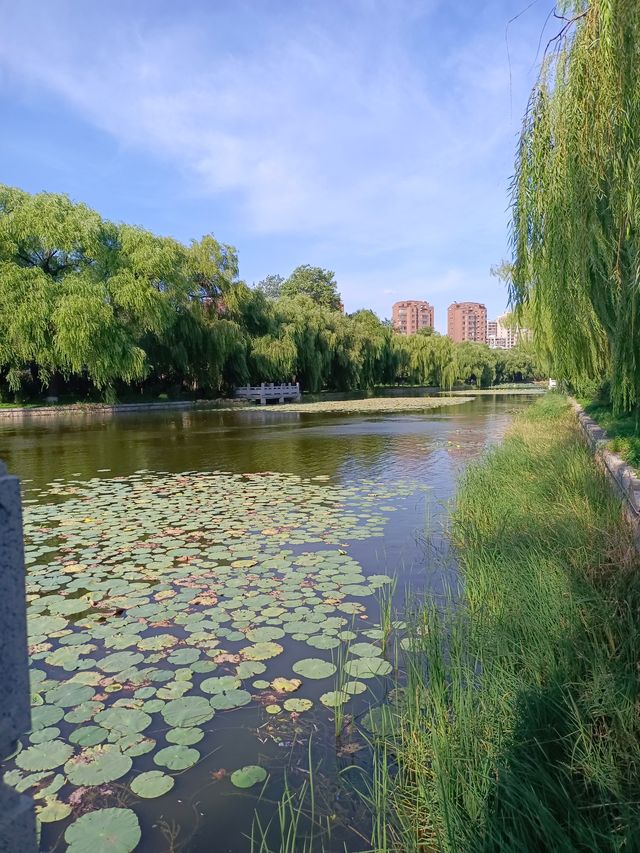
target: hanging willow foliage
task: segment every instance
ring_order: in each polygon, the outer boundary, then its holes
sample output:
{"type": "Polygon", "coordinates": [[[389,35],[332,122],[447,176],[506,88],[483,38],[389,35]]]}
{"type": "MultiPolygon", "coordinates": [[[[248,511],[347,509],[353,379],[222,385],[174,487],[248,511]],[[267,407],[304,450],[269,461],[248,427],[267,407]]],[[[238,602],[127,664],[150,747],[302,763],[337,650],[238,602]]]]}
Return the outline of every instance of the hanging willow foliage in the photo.
{"type": "Polygon", "coordinates": [[[613,405],[617,411],[629,410],[640,403],[640,101],[640,3],[636,0],[584,0],[571,4],[558,37],[551,42],[527,108],[517,158],[513,189],[513,244],[515,260],[511,297],[516,308],[529,308],[538,349],[551,362],[555,374],[579,386],[583,380],[610,379],[613,405]]]}

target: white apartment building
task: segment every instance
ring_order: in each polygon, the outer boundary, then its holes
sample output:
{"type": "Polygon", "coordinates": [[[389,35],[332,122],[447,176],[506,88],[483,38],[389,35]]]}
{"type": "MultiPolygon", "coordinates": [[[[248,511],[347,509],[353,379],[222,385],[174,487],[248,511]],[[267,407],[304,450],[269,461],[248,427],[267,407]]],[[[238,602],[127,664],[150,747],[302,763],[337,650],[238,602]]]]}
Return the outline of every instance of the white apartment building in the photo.
{"type": "Polygon", "coordinates": [[[527,330],[516,327],[514,328],[509,325],[503,325],[508,315],[500,315],[496,320],[487,321],[487,342],[490,348],[495,349],[511,349],[518,343],[520,339],[527,336],[527,330]]]}

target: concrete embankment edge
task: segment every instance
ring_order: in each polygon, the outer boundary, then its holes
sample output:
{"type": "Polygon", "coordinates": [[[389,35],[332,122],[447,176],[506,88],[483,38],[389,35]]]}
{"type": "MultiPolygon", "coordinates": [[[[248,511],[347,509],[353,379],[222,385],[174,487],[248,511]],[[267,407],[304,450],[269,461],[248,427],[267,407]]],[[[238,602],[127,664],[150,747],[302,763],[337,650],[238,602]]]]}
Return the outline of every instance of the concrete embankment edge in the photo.
{"type": "Polygon", "coordinates": [[[633,468],[622,460],[620,456],[614,453],[605,446],[610,437],[595,421],[586,414],[584,410],[575,400],[571,399],[571,404],[586,442],[593,453],[597,463],[604,472],[614,489],[621,497],[625,515],[632,528],[636,547],[640,552],[640,479],[633,468]]]}

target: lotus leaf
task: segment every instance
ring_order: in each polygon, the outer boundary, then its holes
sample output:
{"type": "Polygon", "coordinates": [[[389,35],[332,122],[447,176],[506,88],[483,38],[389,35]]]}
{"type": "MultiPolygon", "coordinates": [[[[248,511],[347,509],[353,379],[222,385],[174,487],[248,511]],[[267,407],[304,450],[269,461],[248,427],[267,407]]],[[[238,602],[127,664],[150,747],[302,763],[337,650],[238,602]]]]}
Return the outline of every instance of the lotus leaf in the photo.
{"type": "Polygon", "coordinates": [[[227,710],[240,707],[250,703],[251,699],[250,693],[243,689],[232,689],[214,694],[210,701],[211,706],[217,710],[227,710]]]}
{"type": "Polygon", "coordinates": [[[349,652],[354,655],[367,658],[382,656],[382,650],[380,646],[370,643],[360,642],[358,643],[354,643],[349,646],[349,652]]]}
{"type": "Polygon", "coordinates": [[[336,671],[336,667],[333,663],[317,658],[308,658],[297,661],[292,667],[293,671],[302,676],[307,678],[318,679],[322,679],[332,676],[336,671]]]}
{"type": "Polygon", "coordinates": [[[255,765],[248,765],[237,770],[232,773],[230,779],[233,785],[239,788],[248,788],[254,785],[265,781],[267,777],[267,771],[262,767],[255,765]]]}
{"type": "Polygon", "coordinates": [[[125,735],[144,731],[152,723],[152,718],[142,710],[138,710],[125,708],[111,707],[96,714],[95,721],[104,728],[116,731],[121,735],[125,735]]]}
{"type": "Polygon", "coordinates": [[[69,781],[75,785],[84,786],[94,786],[113,781],[122,777],[129,771],[132,765],[132,759],[125,755],[113,744],[107,744],[87,748],[79,754],[66,762],[64,769],[69,781]]]}
{"type": "Polygon", "coordinates": [[[19,752],[16,758],[16,762],[17,766],[25,770],[34,771],[39,771],[50,770],[60,766],[65,763],[73,753],[73,748],[62,741],[58,740],[52,740],[29,747],[19,752]]]}
{"type": "Polygon", "coordinates": [[[345,704],[350,698],[349,694],[343,691],[332,691],[324,693],[320,697],[320,702],[328,707],[334,708],[341,704],[345,704]]]}
{"type": "Polygon", "coordinates": [[[241,684],[240,680],[232,676],[222,676],[220,677],[213,677],[203,680],[200,686],[201,690],[206,693],[213,694],[221,693],[227,690],[238,688],[241,684]]]}
{"type": "Polygon", "coordinates": [[[252,685],[255,689],[260,690],[264,690],[269,688],[270,684],[267,680],[260,679],[253,682],[252,685]]]}
{"type": "Polygon", "coordinates": [[[290,698],[284,701],[284,706],[285,710],[292,712],[300,713],[308,710],[313,706],[313,702],[311,700],[303,698],[290,698]]]}
{"type": "Polygon", "coordinates": [[[67,853],[133,853],[141,838],[141,832],[138,819],[132,810],[120,808],[105,808],[83,815],[67,828],[64,838],[68,845],[67,853]]]}
{"type": "Polygon", "coordinates": [[[45,786],[40,788],[38,792],[34,794],[34,798],[41,798],[46,799],[55,795],[67,782],[65,776],[61,773],[57,773],[51,781],[45,786]]]}
{"type": "Polygon", "coordinates": [[[151,714],[156,713],[160,711],[164,708],[166,704],[164,700],[158,699],[152,699],[144,702],[143,706],[143,710],[147,713],[151,714]]]}
{"type": "Polygon", "coordinates": [[[171,743],[187,745],[193,745],[201,741],[205,735],[201,728],[194,727],[192,728],[182,728],[170,729],[166,735],[166,739],[171,743]]]}
{"type": "Polygon", "coordinates": [[[166,704],[161,712],[164,720],[170,727],[180,727],[189,728],[200,725],[209,721],[214,716],[214,711],[205,697],[184,697],[172,701],[166,704]]]}
{"type": "Polygon", "coordinates": [[[214,662],[206,660],[196,661],[191,667],[194,672],[201,673],[212,672],[216,670],[217,666],[214,662]]]}
{"type": "Polygon", "coordinates": [[[180,648],[172,653],[168,658],[168,662],[176,666],[193,664],[200,658],[201,653],[198,649],[186,648],[180,648]]]}
{"type": "Polygon", "coordinates": [[[265,712],[271,715],[276,715],[282,711],[282,707],[278,704],[270,704],[265,706],[265,712]]]}
{"type": "Polygon", "coordinates": [[[261,661],[273,658],[281,654],[284,650],[280,644],[273,642],[260,642],[242,649],[238,652],[247,660],[256,661],[261,661]]]}
{"type": "Polygon", "coordinates": [[[134,666],[141,662],[145,658],[142,654],[138,652],[123,651],[114,653],[105,657],[105,658],[98,662],[98,666],[102,671],[110,673],[119,673],[129,667],[134,666]]]}
{"type": "Polygon", "coordinates": [[[264,663],[256,661],[241,661],[236,668],[237,677],[241,679],[248,678],[265,672],[267,668],[264,663]]]}
{"type": "Polygon", "coordinates": [[[47,702],[51,704],[58,705],[64,708],[69,707],[74,707],[92,698],[96,691],[92,686],[66,681],[48,691],[46,695],[47,702]]]}
{"type": "Polygon", "coordinates": [[[37,786],[52,775],[50,771],[46,771],[44,772],[40,772],[34,773],[18,778],[14,786],[17,792],[22,793],[30,788],[37,786]]]}
{"type": "Polygon", "coordinates": [[[178,643],[178,638],[169,634],[162,634],[147,637],[140,640],[137,645],[139,649],[157,651],[173,647],[178,643]]]}
{"type": "Polygon", "coordinates": [[[167,683],[162,687],[157,690],[157,696],[159,699],[168,700],[180,698],[180,697],[185,695],[193,686],[191,682],[187,681],[173,681],[167,683]]]}
{"type": "Polygon", "coordinates": [[[120,737],[114,741],[114,745],[124,754],[133,757],[137,757],[149,752],[155,747],[156,741],[141,734],[133,733],[120,737]]]}
{"type": "Polygon", "coordinates": [[[387,675],[392,669],[391,663],[381,658],[375,657],[364,657],[348,661],[345,665],[344,669],[347,674],[355,679],[362,678],[370,678],[387,675]]]}
{"type": "Polygon", "coordinates": [[[43,805],[36,808],[36,812],[39,820],[44,823],[49,822],[54,822],[65,819],[71,812],[71,806],[59,800],[55,797],[48,797],[43,805]]]}
{"type": "Polygon", "coordinates": [[[285,636],[284,632],[281,628],[265,626],[263,627],[254,628],[246,632],[246,636],[252,643],[256,643],[277,640],[285,636]]]}
{"type": "Polygon", "coordinates": [[[302,684],[302,680],[296,678],[290,679],[282,677],[276,677],[271,683],[271,687],[277,692],[287,693],[297,691],[302,684]]]}
{"type": "Polygon", "coordinates": [[[80,746],[94,746],[106,740],[109,732],[101,726],[93,725],[76,728],[69,736],[69,741],[80,746]]]}
{"type": "Polygon", "coordinates": [[[350,695],[359,695],[365,692],[367,688],[363,682],[355,681],[347,681],[343,686],[343,690],[350,695]]]}
{"type": "Polygon", "coordinates": [[[172,777],[159,770],[153,770],[142,773],[133,780],[130,786],[133,793],[143,798],[155,798],[164,795],[173,788],[175,781],[172,777]]]}
{"type": "Polygon", "coordinates": [[[24,778],[22,772],[18,769],[13,769],[13,770],[5,772],[2,778],[4,783],[10,787],[14,787],[24,778]]]}
{"type": "Polygon", "coordinates": [[[200,753],[196,749],[183,745],[174,745],[160,750],[154,756],[154,762],[159,765],[164,766],[171,770],[178,771],[189,768],[196,764],[200,757],[200,753]]]}
{"type": "Polygon", "coordinates": [[[100,711],[104,708],[104,703],[93,700],[87,703],[84,703],[73,710],[64,715],[65,721],[75,724],[86,722],[91,719],[100,711]]]}
{"type": "Polygon", "coordinates": [[[307,640],[307,644],[315,648],[322,649],[330,649],[337,648],[342,642],[334,636],[320,635],[318,636],[312,636],[307,640]]]}
{"type": "Polygon", "coordinates": [[[156,688],[150,686],[141,688],[135,691],[134,698],[139,699],[145,700],[150,698],[156,694],[156,688]]]}
{"type": "Polygon", "coordinates": [[[32,733],[29,738],[32,744],[36,744],[55,739],[60,735],[60,729],[57,727],[49,727],[37,730],[32,733]]]}

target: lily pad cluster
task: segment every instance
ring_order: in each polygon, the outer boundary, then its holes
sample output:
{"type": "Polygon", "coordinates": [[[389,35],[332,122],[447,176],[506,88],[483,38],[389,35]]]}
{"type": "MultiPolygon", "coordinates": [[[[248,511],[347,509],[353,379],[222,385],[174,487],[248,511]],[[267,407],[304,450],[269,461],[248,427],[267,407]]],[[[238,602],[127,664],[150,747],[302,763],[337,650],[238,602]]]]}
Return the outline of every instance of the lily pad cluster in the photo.
{"type": "MultiPolygon", "coordinates": [[[[367,689],[361,680],[386,675],[390,668],[379,647],[352,631],[353,619],[365,613],[367,598],[392,579],[385,575],[365,575],[360,564],[347,553],[344,543],[382,535],[392,497],[410,493],[412,486],[367,484],[341,489],[282,474],[235,475],[222,472],[186,472],[178,475],[138,472],[130,477],[55,482],[25,509],[25,542],[32,700],[32,731],[3,778],[11,785],[35,794],[42,823],[69,818],[69,791],[120,782],[139,798],[161,797],[175,786],[174,775],[192,768],[206,752],[198,748],[218,714],[245,707],[266,691],[277,697],[265,711],[297,715],[314,705],[303,693],[306,680],[333,680],[332,650],[346,641],[353,641],[345,669],[352,681],[341,690],[340,702],[367,689]],[[309,652],[284,673],[277,660],[292,639],[306,644],[309,652]],[[137,759],[146,755],[143,773],[137,759]]],[[[73,821],[64,835],[70,850],[81,851],[90,835],[97,839],[90,850],[133,849],[140,835],[135,813],[121,808],[96,810],[73,821]],[[109,848],[112,832],[123,842],[109,848]]],[[[231,783],[245,788],[264,780],[266,771],[250,766],[231,776],[231,783]]],[[[334,706],[337,699],[329,689],[323,704],[334,706]]]]}

